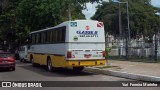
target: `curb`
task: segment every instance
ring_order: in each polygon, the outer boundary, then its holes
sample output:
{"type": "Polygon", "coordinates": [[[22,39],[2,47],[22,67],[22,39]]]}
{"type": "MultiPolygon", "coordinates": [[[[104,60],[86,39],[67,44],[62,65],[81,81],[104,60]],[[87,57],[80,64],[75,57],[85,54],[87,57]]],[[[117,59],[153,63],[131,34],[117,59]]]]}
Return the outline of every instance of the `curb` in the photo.
{"type": "Polygon", "coordinates": [[[152,76],[137,74],[124,72],[109,70],[102,70],[92,67],[86,67],[84,70],[88,72],[92,72],[95,73],[108,75],[113,76],[125,78],[130,79],[142,81],[148,81],[155,82],[160,81],[160,77],[152,76]]]}

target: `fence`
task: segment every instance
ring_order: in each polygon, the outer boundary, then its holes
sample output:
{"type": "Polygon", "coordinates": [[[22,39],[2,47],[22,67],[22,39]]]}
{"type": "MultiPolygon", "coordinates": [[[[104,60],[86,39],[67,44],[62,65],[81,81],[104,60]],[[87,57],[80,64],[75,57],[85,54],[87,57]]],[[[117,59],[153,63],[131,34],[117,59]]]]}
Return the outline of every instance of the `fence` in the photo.
{"type": "Polygon", "coordinates": [[[108,37],[106,40],[106,48],[109,55],[107,58],[112,59],[125,59],[130,60],[145,61],[149,61],[153,62],[158,61],[159,63],[160,59],[160,41],[158,38],[155,44],[155,40],[154,38],[151,40],[144,40],[143,38],[139,39],[133,39],[128,42],[128,52],[126,52],[127,49],[126,44],[126,40],[124,39],[120,40],[116,39],[112,40],[108,40],[108,37]],[[109,48],[110,50],[110,51],[108,50],[109,48]]]}

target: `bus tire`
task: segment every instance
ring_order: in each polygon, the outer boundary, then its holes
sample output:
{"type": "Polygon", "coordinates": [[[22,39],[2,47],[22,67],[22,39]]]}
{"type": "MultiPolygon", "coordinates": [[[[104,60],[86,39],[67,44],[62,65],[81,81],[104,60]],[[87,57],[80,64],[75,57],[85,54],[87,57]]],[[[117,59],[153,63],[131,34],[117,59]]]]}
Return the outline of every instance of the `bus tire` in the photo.
{"type": "Polygon", "coordinates": [[[31,60],[32,66],[36,67],[35,66],[37,65],[34,63],[34,59],[32,57],[31,60]]]}
{"type": "Polygon", "coordinates": [[[53,70],[52,63],[50,58],[48,58],[47,61],[47,67],[48,71],[52,72],[53,70]]]}
{"type": "Polygon", "coordinates": [[[83,66],[81,67],[73,67],[73,70],[77,72],[81,72],[84,68],[83,66]]]}

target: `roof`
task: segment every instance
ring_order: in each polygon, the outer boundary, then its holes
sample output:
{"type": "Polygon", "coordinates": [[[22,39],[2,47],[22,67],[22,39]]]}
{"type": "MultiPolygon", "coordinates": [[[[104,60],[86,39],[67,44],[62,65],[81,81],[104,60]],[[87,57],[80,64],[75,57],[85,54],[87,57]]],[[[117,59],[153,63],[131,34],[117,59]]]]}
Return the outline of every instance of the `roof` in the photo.
{"type": "Polygon", "coordinates": [[[56,26],[43,29],[31,32],[30,34],[39,32],[44,31],[45,31],[56,28],[68,25],[70,22],[74,22],[87,21],[96,21],[94,20],[76,20],[72,21],[66,21],[56,26]]]}

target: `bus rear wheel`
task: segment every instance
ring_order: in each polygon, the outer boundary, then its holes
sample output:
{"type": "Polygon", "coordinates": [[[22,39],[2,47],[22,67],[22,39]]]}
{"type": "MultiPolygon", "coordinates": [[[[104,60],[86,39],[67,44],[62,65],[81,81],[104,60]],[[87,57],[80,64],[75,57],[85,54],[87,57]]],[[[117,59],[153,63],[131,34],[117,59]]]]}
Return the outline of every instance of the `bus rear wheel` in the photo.
{"type": "Polygon", "coordinates": [[[73,70],[77,72],[81,72],[84,68],[85,67],[73,67],[73,70]]]}
{"type": "Polygon", "coordinates": [[[48,71],[52,72],[53,70],[52,63],[50,58],[48,58],[47,63],[47,67],[48,71]]]}

